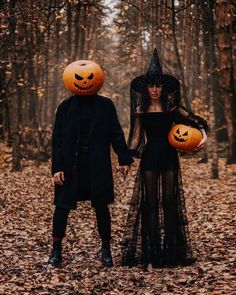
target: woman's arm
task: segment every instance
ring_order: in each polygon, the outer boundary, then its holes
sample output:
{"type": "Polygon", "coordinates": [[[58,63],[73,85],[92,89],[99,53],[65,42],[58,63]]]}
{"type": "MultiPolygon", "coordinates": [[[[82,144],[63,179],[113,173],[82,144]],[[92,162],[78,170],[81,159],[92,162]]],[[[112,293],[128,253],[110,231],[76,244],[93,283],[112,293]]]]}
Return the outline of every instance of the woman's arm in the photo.
{"type": "Polygon", "coordinates": [[[203,148],[207,140],[207,136],[208,126],[207,121],[199,116],[192,113],[188,111],[185,107],[179,105],[172,108],[171,111],[174,112],[175,118],[176,123],[179,123],[188,124],[200,130],[203,136],[203,137],[196,150],[203,148]]]}
{"type": "Polygon", "coordinates": [[[137,114],[136,112],[135,117],[130,127],[130,130],[128,140],[128,146],[131,152],[133,157],[140,158],[145,144],[144,136],[144,132],[142,126],[141,118],[141,114],[137,109],[137,114]]]}
{"type": "Polygon", "coordinates": [[[206,133],[208,130],[208,126],[206,120],[205,120],[199,116],[192,113],[185,108],[185,107],[179,105],[172,108],[171,111],[174,112],[176,121],[181,121],[185,123],[187,123],[193,127],[194,127],[200,130],[203,129],[204,129],[206,133]]]}

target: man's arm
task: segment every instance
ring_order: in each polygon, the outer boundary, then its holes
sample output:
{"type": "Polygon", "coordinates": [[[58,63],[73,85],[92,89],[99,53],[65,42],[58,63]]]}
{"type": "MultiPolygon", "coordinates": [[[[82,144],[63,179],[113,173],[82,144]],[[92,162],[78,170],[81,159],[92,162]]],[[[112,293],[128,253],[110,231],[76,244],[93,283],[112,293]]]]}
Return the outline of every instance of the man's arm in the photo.
{"type": "Polygon", "coordinates": [[[62,108],[62,104],[60,104],[57,109],[55,121],[52,136],[52,175],[53,175],[57,172],[63,172],[64,170],[64,165],[62,149],[62,127],[63,121],[62,108]]]}
{"type": "Polygon", "coordinates": [[[134,161],[128,148],[125,139],[123,131],[120,125],[115,107],[112,101],[110,101],[111,114],[110,125],[110,138],[112,146],[114,150],[118,157],[119,165],[122,166],[130,165],[134,161]]]}

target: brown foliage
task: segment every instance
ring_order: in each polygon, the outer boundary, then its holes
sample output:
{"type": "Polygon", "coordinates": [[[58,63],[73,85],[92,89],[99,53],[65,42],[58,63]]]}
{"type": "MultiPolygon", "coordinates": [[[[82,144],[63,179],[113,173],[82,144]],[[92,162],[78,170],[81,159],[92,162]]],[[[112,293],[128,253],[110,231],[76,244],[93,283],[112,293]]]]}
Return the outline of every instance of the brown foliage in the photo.
{"type": "Polygon", "coordinates": [[[49,159],[51,154],[51,128],[49,127],[44,129],[38,128],[39,129],[35,128],[24,127],[21,131],[21,140],[20,149],[21,157],[25,159],[36,160],[42,162],[49,159]]]}
{"type": "Polygon", "coordinates": [[[226,166],[224,160],[220,160],[220,178],[216,180],[210,179],[210,164],[196,164],[197,159],[182,159],[185,192],[189,219],[190,230],[194,254],[198,260],[195,266],[159,269],[150,269],[147,273],[137,268],[129,269],[121,266],[120,245],[128,209],[128,204],[132,190],[133,180],[137,167],[136,163],[124,182],[119,174],[114,174],[115,179],[116,201],[111,207],[112,215],[112,229],[113,233],[112,248],[115,265],[112,269],[103,268],[99,261],[100,245],[95,222],[95,215],[88,202],[80,203],[77,210],[70,213],[67,235],[64,241],[63,256],[64,261],[62,269],[55,269],[47,265],[48,256],[51,250],[51,225],[53,209],[53,186],[49,171],[49,164],[44,164],[37,168],[28,162],[23,172],[10,173],[2,170],[0,178],[0,204],[1,226],[0,243],[1,247],[0,286],[0,294],[78,294],[82,295],[91,294],[95,295],[146,294],[180,294],[215,295],[224,294],[233,295],[236,287],[235,282],[235,224],[233,219],[235,214],[235,206],[236,180],[235,165],[226,166]]]}

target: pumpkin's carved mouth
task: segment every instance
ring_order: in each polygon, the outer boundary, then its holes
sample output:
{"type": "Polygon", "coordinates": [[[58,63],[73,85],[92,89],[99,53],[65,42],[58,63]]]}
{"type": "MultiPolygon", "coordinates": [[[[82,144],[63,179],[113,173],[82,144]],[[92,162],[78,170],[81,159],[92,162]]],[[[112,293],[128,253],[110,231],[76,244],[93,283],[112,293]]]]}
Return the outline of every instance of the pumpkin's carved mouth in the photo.
{"type": "Polygon", "coordinates": [[[175,140],[179,142],[185,142],[188,141],[182,138],[180,138],[175,135],[174,136],[175,140]]]}
{"type": "Polygon", "coordinates": [[[88,87],[81,87],[75,83],[74,84],[78,89],[83,90],[83,91],[88,90],[94,86],[92,85],[88,87]]]}

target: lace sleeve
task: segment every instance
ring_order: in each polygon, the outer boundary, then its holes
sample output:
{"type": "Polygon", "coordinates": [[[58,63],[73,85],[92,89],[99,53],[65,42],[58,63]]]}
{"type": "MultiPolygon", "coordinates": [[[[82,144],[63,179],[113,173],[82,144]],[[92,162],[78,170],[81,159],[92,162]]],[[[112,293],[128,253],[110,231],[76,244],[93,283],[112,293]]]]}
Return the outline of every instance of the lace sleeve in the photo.
{"type": "Polygon", "coordinates": [[[141,112],[142,96],[140,90],[139,92],[137,88],[135,85],[134,81],[131,82],[130,91],[130,127],[128,141],[128,146],[130,150],[133,157],[140,158],[144,148],[145,144],[145,142],[144,131],[142,127],[141,112]]]}
{"type": "Polygon", "coordinates": [[[207,133],[208,129],[208,125],[206,120],[201,117],[190,112],[184,107],[179,105],[174,107],[170,110],[174,112],[175,120],[176,123],[181,123],[190,125],[200,130],[200,129],[204,129],[207,133]]]}
{"type": "Polygon", "coordinates": [[[131,152],[133,157],[140,158],[145,144],[144,133],[142,126],[141,118],[141,114],[136,113],[136,115],[130,128],[129,136],[128,141],[128,146],[131,152]]]}

